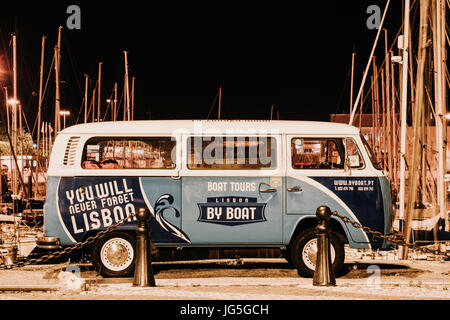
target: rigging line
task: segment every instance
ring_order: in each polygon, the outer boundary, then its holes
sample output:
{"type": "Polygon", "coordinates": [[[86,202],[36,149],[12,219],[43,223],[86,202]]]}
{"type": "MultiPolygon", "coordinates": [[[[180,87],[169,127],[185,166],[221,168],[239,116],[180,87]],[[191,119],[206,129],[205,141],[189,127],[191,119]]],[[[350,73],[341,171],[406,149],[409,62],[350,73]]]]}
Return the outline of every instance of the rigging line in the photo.
{"type": "MultiPolygon", "coordinates": [[[[112,98],[114,91],[114,87],[111,92],[111,94],[109,98],[109,101],[111,102],[109,102],[106,110],[105,111],[104,116],[102,120],[104,122],[106,118],[107,114],[108,111],[112,103],[112,98]]],[[[111,112],[112,114],[112,111],[111,112]]]]}
{"type": "Polygon", "coordinates": [[[446,73],[446,80],[449,87],[450,87],[450,74],[448,68],[445,73],[446,73]]]}
{"type": "MultiPolygon", "coordinates": [[[[397,32],[396,36],[395,36],[393,41],[388,50],[388,51],[392,51],[394,47],[397,43],[396,39],[397,40],[403,28],[404,22],[403,20],[402,23],[402,24],[397,32]]],[[[384,66],[386,62],[386,58],[385,57],[380,66],[379,74],[381,72],[381,68],[384,67],[384,66]]],[[[410,9],[410,13],[411,13],[417,0],[414,0],[411,5],[410,9]]],[[[416,12],[415,10],[414,12],[416,12]]]]}
{"type": "MultiPolygon", "coordinates": [[[[81,95],[82,96],[84,95],[83,92],[80,81],[79,80],[77,74],[78,74],[75,69],[76,69],[69,45],[69,38],[68,36],[63,38],[67,40],[65,41],[63,41],[63,45],[65,46],[69,56],[69,59],[71,63],[73,73],[81,95]]],[[[63,29],[63,32],[66,33],[65,29],[63,29]]]]}
{"type": "MultiPolygon", "coordinates": [[[[14,151],[12,140],[9,131],[7,130],[6,134],[7,134],[10,150],[11,154],[13,157],[16,167],[17,168],[19,168],[17,157],[15,150],[14,151]]],[[[19,183],[21,184],[22,188],[26,187],[24,183],[24,181],[22,177],[22,173],[21,170],[16,170],[18,171],[19,183]]],[[[0,108],[0,117],[3,123],[6,123],[5,118],[6,118],[4,112],[3,108],[0,108]]],[[[5,97],[5,99],[8,99],[8,97],[5,97]]]]}
{"type": "Polygon", "coordinates": [[[22,115],[25,121],[26,127],[28,128],[28,132],[30,132],[30,130],[25,114],[23,108],[20,108],[21,110],[22,115]]]}
{"type": "MultiPolygon", "coordinates": [[[[50,77],[53,69],[54,61],[54,56],[53,54],[52,64],[51,62],[50,70],[47,77],[43,92],[42,91],[41,103],[41,107],[45,96],[45,94],[50,77]]],[[[32,135],[34,134],[34,131],[36,127],[37,121],[38,120],[37,117],[36,117],[33,128],[32,135]]]]}
{"type": "Polygon", "coordinates": [[[210,115],[212,111],[218,96],[219,92],[218,90],[216,94],[216,95],[213,101],[212,105],[208,114],[206,120],[208,120],[210,115]]]}
{"type": "Polygon", "coordinates": [[[351,125],[353,122],[356,111],[361,98],[362,88],[366,80],[370,66],[372,61],[372,57],[375,51],[385,18],[387,13],[390,2],[390,0],[387,0],[386,6],[384,10],[383,14],[379,27],[370,55],[368,61],[359,91],[357,95],[357,97],[354,104],[354,107],[350,116],[349,124],[351,125]]]}
{"type": "MultiPolygon", "coordinates": [[[[89,119],[89,117],[90,113],[93,108],[93,104],[95,101],[95,97],[93,97],[93,99],[91,101],[87,114],[87,119],[89,119]]],[[[98,85],[98,81],[97,81],[95,86],[93,90],[94,92],[97,89],[98,85]]]]}
{"type": "Polygon", "coordinates": [[[345,79],[344,84],[339,97],[338,100],[338,104],[337,102],[335,113],[337,113],[339,108],[341,105],[344,93],[345,90],[346,92],[346,86],[348,82],[349,78],[351,74],[351,66],[346,77],[346,81],[345,79]]]}
{"type": "Polygon", "coordinates": [[[79,110],[75,124],[78,124],[78,121],[80,116],[83,109],[84,101],[85,103],[85,99],[83,96],[83,99],[81,103],[81,105],[79,109],[79,110]]]}
{"type": "MultiPolygon", "coordinates": [[[[117,121],[117,117],[119,113],[120,107],[120,105],[121,103],[124,98],[125,91],[125,87],[123,91],[122,89],[122,93],[120,98],[118,102],[118,107],[116,111],[115,118],[117,121]]],[[[125,104],[124,107],[125,109],[125,104]]]]}

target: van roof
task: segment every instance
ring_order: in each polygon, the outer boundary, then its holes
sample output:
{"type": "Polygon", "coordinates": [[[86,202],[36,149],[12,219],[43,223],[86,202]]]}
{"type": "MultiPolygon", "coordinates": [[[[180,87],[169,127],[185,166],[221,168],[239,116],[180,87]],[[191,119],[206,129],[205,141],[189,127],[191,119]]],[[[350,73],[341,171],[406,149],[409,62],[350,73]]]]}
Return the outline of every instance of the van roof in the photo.
{"type": "Polygon", "coordinates": [[[185,133],[192,134],[219,134],[223,133],[244,134],[250,134],[254,133],[265,134],[273,134],[277,133],[296,134],[302,133],[309,134],[359,134],[359,128],[345,124],[325,122],[309,121],[273,120],[135,120],[133,121],[107,121],[99,123],[90,123],[75,125],[67,128],[60,132],[60,134],[106,134],[111,135],[132,134],[181,134],[185,133]]]}

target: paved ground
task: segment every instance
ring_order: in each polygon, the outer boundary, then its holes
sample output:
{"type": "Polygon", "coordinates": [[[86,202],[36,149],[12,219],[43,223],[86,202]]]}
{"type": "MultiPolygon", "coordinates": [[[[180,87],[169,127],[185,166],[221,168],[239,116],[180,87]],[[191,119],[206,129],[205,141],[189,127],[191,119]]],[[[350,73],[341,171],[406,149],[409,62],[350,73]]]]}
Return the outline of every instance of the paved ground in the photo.
{"type": "Polygon", "coordinates": [[[436,300],[450,300],[450,261],[416,261],[357,260],[345,262],[349,273],[336,279],[336,287],[318,287],[312,285],[312,279],[302,278],[282,259],[244,259],[242,260],[215,260],[180,263],[155,263],[155,275],[156,287],[132,287],[132,278],[112,279],[104,279],[88,266],[69,266],[71,273],[66,271],[67,264],[29,266],[18,269],[0,271],[0,300],[180,300],[251,300],[255,301],[280,300],[436,300]]]}

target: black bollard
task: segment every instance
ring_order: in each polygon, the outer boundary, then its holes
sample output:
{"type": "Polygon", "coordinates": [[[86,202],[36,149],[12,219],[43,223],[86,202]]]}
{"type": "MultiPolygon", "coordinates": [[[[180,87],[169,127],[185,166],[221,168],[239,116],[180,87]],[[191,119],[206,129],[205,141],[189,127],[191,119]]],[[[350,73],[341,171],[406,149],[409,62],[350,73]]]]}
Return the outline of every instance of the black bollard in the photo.
{"type": "Polygon", "coordinates": [[[136,244],[136,257],[134,278],[133,282],[133,286],[146,287],[155,287],[155,281],[151,262],[150,245],[150,238],[149,240],[150,229],[148,226],[148,222],[151,216],[149,210],[145,208],[139,208],[136,214],[139,224],[136,230],[137,235],[136,244]]]}
{"type": "Polygon", "coordinates": [[[334,272],[331,259],[330,243],[329,239],[330,229],[328,222],[331,216],[331,211],[329,207],[325,206],[319,206],[316,211],[316,215],[319,220],[319,222],[316,228],[317,236],[317,252],[316,265],[313,280],[313,286],[335,286],[336,284],[334,272]]]}

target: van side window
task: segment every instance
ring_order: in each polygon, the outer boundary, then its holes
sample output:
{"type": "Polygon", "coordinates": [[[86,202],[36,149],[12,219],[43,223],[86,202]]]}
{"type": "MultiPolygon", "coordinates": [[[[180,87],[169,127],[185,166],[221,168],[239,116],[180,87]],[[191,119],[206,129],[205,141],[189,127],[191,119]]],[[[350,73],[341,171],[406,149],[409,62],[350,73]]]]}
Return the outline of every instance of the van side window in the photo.
{"type": "Polygon", "coordinates": [[[167,137],[96,137],[88,140],[85,145],[82,160],[82,168],[87,169],[174,169],[176,165],[175,154],[175,150],[176,142],[175,138],[167,137]]]}
{"type": "Polygon", "coordinates": [[[272,137],[263,137],[259,136],[249,137],[218,136],[214,137],[189,137],[187,141],[187,146],[188,154],[187,165],[188,169],[194,170],[198,169],[203,170],[248,170],[271,169],[276,168],[276,139],[272,137]]]}
{"type": "Polygon", "coordinates": [[[298,137],[291,140],[292,167],[295,169],[339,169],[344,168],[344,148],[342,139],[334,138],[304,138],[298,137]]]}

